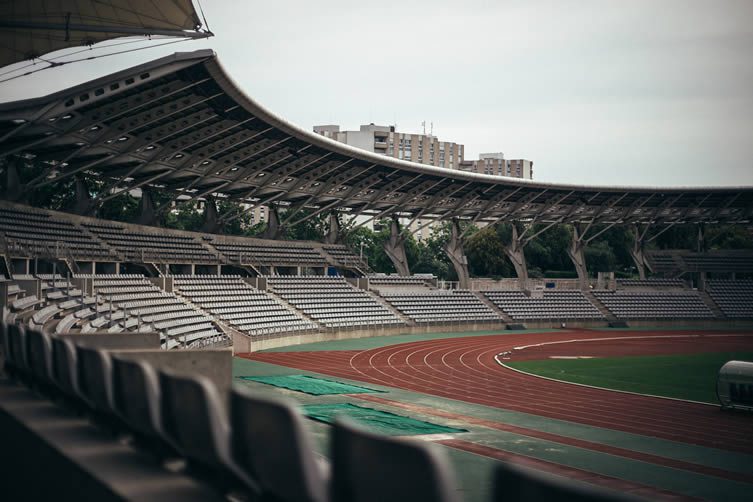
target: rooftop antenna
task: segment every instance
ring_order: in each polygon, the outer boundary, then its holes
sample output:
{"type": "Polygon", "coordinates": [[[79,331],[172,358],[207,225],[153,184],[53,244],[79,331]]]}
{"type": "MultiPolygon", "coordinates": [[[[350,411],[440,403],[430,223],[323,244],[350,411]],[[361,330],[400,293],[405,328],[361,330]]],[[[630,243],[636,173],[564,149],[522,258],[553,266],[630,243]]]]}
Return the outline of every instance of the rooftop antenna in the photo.
{"type": "Polygon", "coordinates": [[[433,122],[431,122],[430,125],[430,135],[434,136],[433,135],[433,122]]]}
{"type": "Polygon", "coordinates": [[[422,120],[423,133],[424,137],[426,134],[426,124],[425,119],[423,122],[422,120]]]}

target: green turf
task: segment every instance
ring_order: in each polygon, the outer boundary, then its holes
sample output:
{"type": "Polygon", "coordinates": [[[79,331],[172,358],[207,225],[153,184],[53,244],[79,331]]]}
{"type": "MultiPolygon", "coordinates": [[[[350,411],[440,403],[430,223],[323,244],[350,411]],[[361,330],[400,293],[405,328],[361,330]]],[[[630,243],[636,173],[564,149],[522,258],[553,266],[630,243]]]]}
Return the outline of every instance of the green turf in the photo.
{"type": "Polygon", "coordinates": [[[304,414],[314,420],[331,424],[337,416],[347,417],[372,431],[388,435],[408,435],[441,434],[467,432],[467,430],[458,428],[440,425],[389,412],[347,403],[336,403],[332,404],[303,405],[304,414]]]}
{"type": "Polygon", "coordinates": [[[733,359],[744,360],[753,360],[753,352],[726,352],[702,354],[662,356],[639,356],[581,359],[553,359],[529,361],[505,362],[508,366],[545,377],[593,386],[718,404],[715,387],[718,370],[726,362],[733,359]]]}
{"type": "Polygon", "coordinates": [[[368,388],[339,382],[332,380],[319,378],[307,375],[273,375],[271,376],[239,376],[240,379],[253,381],[313,395],[330,395],[349,394],[372,393],[379,393],[383,391],[368,388]]]}

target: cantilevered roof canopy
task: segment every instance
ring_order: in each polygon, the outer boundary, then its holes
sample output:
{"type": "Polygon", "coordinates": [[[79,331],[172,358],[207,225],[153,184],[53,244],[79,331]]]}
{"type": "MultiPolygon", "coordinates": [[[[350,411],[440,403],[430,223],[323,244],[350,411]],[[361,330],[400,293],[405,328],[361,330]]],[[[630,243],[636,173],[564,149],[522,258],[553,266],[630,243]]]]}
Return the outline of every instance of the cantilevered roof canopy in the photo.
{"type": "MultiPolygon", "coordinates": [[[[137,187],[151,187],[194,198],[213,195],[259,205],[277,205],[312,208],[319,212],[334,210],[380,217],[396,214],[408,218],[437,219],[457,218],[485,222],[520,220],[547,223],[659,223],[712,222],[749,223],[753,217],[753,187],[721,188],[688,188],[608,187],[553,184],[463,172],[397,160],[359,150],[301,129],[270,113],[242,92],[223,69],[213,51],[179,53],[47,96],[0,105],[0,158],[15,154],[32,155],[55,164],[32,184],[50,184],[84,172],[100,177],[109,184],[105,199],[137,187]]],[[[295,211],[288,211],[288,223],[295,223],[295,211]]]]}
{"type": "Polygon", "coordinates": [[[212,35],[206,31],[199,31],[201,24],[191,0],[8,0],[0,2],[0,67],[26,60],[38,58],[51,52],[70,47],[90,45],[109,39],[130,36],[164,35],[176,37],[203,38],[212,35]]]}

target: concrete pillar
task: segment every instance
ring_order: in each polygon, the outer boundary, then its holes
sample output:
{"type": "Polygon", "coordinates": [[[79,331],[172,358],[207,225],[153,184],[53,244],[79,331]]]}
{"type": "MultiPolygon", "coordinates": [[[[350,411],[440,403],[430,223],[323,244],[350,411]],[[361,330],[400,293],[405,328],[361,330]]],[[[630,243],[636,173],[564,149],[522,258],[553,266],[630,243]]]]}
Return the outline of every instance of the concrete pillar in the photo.
{"type": "Polygon", "coordinates": [[[204,220],[201,231],[209,233],[214,233],[216,234],[221,232],[219,221],[218,212],[215,198],[211,196],[207,196],[205,201],[204,216],[204,220]]]}
{"type": "Polygon", "coordinates": [[[19,165],[21,161],[16,157],[8,157],[6,160],[6,191],[3,197],[7,200],[17,202],[21,202],[25,200],[26,192],[20,180],[18,172],[19,165]]]}
{"type": "Polygon", "coordinates": [[[86,216],[92,216],[94,207],[93,206],[91,197],[89,191],[82,177],[76,176],[75,179],[75,190],[76,198],[73,210],[75,214],[86,216]]]}
{"type": "Polygon", "coordinates": [[[397,272],[401,276],[409,276],[410,272],[404,245],[404,238],[401,234],[398,222],[397,217],[393,217],[390,227],[390,236],[388,240],[384,242],[383,247],[387,255],[392,262],[397,272]]]}
{"type": "Polygon", "coordinates": [[[339,241],[340,237],[340,225],[337,213],[334,211],[329,214],[329,227],[328,232],[325,238],[325,242],[328,244],[335,244],[339,241]]]}
{"type": "Polygon", "coordinates": [[[452,220],[451,225],[451,230],[450,239],[445,247],[445,251],[456,271],[458,278],[460,289],[469,289],[470,285],[470,277],[467,257],[464,253],[462,240],[460,236],[462,233],[460,229],[458,220],[452,220]]]}
{"type": "Polygon", "coordinates": [[[278,239],[282,232],[282,227],[280,226],[280,222],[279,215],[277,210],[273,205],[268,207],[267,223],[267,227],[263,235],[263,238],[270,239],[278,239]]]}
{"type": "Polygon", "coordinates": [[[157,216],[152,198],[149,189],[142,189],[142,193],[139,208],[139,215],[137,220],[137,224],[157,226],[157,216]]]}
{"type": "MultiPolygon", "coordinates": [[[[698,224],[697,241],[697,252],[702,253],[706,252],[705,227],[703,223],[698,224]]],[[[706,287],[707,275],[706,271],[699,271],[698,280],[698,284],[697,286],[699,290],[704,291],[706,287]]]]}
{"type": "Polygon", "coordinates": [[[646,279],[646,262],[644,252],[644,243],[641,237],[641,232],[637,225],[633,226],[635,237],[634,242],[630,252],[632,258],[636,266],[641,280],[646,279]]]}
{"type": "Polygon", "coordinates": [[[524,253],[524,244],[520,238],[515,223],[512,223],[512,233],[511,244],[504,246],[505,253],[515,268],[516,274],[523,288],[527,289],[528,279],[527,266],[524,253]]]}
{"type": "Polygon", "coordinates": [[[571,244],[567,250],[568,255],[572,261],[575,267],[578,276],[580,289],[584,290],[588,288],[589,281],[584,250],[585,246],[582,240],[582,236],[579,227],[576,223],[573,227],[571,244]]]}

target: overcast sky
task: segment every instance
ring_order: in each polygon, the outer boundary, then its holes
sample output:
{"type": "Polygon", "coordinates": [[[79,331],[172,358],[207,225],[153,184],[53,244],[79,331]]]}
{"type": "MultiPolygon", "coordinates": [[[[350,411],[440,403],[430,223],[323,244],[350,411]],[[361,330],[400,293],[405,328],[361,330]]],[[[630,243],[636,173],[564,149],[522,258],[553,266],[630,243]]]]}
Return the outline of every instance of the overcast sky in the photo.
{"type": "Polygon", "coordinates": [[[595,184],[646,185],[753,185],[753,1],[662,0],[600,1],[392,1],[365,3],[342,0],[321,2],[282,0],[273,1],[202,1],[213,39],[178,44],[54,69],[0,85],[0,100],[5,101],[44,94],[173,52],[211,47],[242,90],[268,108],[307,130],[316,124],[334,123],[351,130],[364,123],[396,124],[401,132],[421,132],[421,121],[432,122],[438,139],[464,143],[467,159],[475,159],[479,153],[502,151],[508,157],[534,160],[534,178],[542,181],[595,184]]]}

